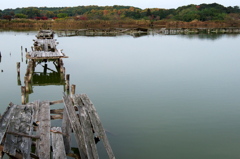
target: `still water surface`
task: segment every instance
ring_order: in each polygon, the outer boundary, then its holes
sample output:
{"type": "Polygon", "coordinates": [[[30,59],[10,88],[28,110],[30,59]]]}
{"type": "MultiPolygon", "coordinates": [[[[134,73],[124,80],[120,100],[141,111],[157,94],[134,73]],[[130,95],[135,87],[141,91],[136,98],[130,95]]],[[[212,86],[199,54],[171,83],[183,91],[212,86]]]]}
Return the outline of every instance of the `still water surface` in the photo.
{"type": "MultiPolygon", "coordinates": [[[[240,110],[240,61],[239,35],[149,35],[144,37],[134,38],[130,36],[106,37],[85,37],[81,36],[69,37],[55,37],[59,43],[58,45],[69,58],[63,60],[66,71],[70,76],[70,84],[76,84],[76,93],[87,93],[95,106],[105,128],[113,150],[117,159],[236,159],[240,158],[239,148],[240,144],[240,126],[239,122],[240,110]]],[[[21,91],[17,81],[16,62],[21,62],[21,81],[23,86],[23,79],[26,72],[26,57],[21,58],[21,47],[30,49],[37,32],[0,32],[0,49],[2,56],[0,66],[0,84],[1,102],[0,113],[4,112],[9,102],[21,105],[21,91]]],[[[42,100],[58,100],[62,98],[63,86],[48,85],[46,86],[33,86],[33,92],[29,97],[29,101],[42,100]]],[[[42,72],[42,66],[37,66],[36,71],[42,72]]],[[[101,158],[106,158],[106,154],[101,152],[101,158]]],[[[55,68],[49,63],[49,68],[55,68]]]]}

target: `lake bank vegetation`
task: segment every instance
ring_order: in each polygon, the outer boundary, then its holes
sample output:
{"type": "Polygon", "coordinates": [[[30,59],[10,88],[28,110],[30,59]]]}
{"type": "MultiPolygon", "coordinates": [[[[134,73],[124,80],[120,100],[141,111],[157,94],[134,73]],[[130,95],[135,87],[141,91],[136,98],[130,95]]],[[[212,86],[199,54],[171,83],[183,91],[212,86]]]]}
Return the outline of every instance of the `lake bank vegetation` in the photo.
{"type": "Polygon", "coordinates": [[[211,4],[206,4],[181,6],[176,9],[170,9],[152,8],[142,9],[130,6],[120,6],[116,5],[112,6],[88,6],[66,7],[32,7],[0,10],[0,28],[26,28],[37,29],[42,28],[65,29],[69,28],[73,29],[78,28],[116,28],[121,27],[125,28],[140,27],[150,27],[161,28],[165,27],[169,28],[173,27],[180,28],[191,28],[198,27],[211,28],[240,27],[240,10],[239,6],[233,6],[226,7],[216,3],[211,4]]]}

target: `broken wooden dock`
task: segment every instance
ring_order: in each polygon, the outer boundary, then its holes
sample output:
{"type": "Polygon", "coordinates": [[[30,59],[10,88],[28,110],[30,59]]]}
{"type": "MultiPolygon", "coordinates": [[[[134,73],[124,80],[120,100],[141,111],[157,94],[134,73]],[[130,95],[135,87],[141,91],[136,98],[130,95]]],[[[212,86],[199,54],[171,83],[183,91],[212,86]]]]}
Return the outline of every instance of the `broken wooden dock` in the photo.
{"type": "Polygon", "coordinates": [[[54,37],[54,31],[52,30],[48,30],[50,29],[44,30],[40,29],[37,35],[36,34],[37,39],[53,39],[54,37]]]}
{"type": "Polygon", "coordinates": [[[7,109],[0,119],[0,158],[2,158],[4,153],[11,157],[20,159],[24,158],[28,159],[32,158],[47,159],[54,158],[52,159],[67,158],[68,155],[75,158],[88,159],[98,159],[99,157],[96,145],[96,139],[100,139],[102,142],[110,159],[115,159],[114,155],[99,117],[93,104],[86,94],[79,94],[75,95],[72,95],[72,97],[65,95],[63,97],[64,108],[57,110],[50,110],[50,105],[55,102],[43,101],[37,101],[23,105],[17,105],[10,103],[7,109]],[[72,133],[74,134],[78,147],[79,154],[73,154],[71,151],[71,139],[72,133]],[[51,119],[57,118],[62,119],[62,125],[57,127],[51,124],[51,119]],[[59,115],[52,115],[57,114],[59,115]]]}
{"type": "Polygon", "coordinates": [[[38,38],[33,40],[34,42],[32,49],[32,51],[26,52],[26,58],[29,59],[53,59],[68,58],[62,51],[61,49],[57,49],[57,47],[56,47],[58,43],[56,41],[58,40],[54,39],[53,38],[54,32],[51,30],[40,30],[36,36],[38,38]]]}

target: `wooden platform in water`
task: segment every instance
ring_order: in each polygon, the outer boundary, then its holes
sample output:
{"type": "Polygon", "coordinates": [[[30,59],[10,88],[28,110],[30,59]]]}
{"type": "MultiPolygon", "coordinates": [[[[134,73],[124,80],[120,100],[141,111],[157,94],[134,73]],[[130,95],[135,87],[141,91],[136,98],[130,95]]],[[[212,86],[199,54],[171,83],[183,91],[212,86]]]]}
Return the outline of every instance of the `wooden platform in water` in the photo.
{"type": "Polygon", "coordinates": [[[38,39],[53,39],[54,35],[54,31],[50,30],[40,30],[36,36],[38,39]]]}
{"type": "Polygon", "coordinates": [[[37,59],[35,60],[40,59],[55,59],[64,58],[68,58],[68,56],[64,56],[66,55],[60,51],[62,50],[57,50],[53,52],[49,51],[32,51],[27,53],[26,56],[27,59],[37,59]]]}
{"type": "Polygon", "coordinates": [[[68,58],[62,51],[62,50],[56,48],[57,44],[56,39],[53,39],[53,34],[55,33],[51,30],[42,30],[40,31],[39,31],[37,35],[36,35],[38,39],[35,39],[33,40],[34,42],[32,49],[32,51],[26,53],[26,58],[29,59],[55,59],[64,58],[68,58]],[[47,38],[48,37],[50,38],[47,38]]]}
{"type": "Polygon", "coordinates": [[[16,105],[11,103],[0,119],[0,159],[4,153],[16,158],[27,158],[25,159],[34,158],[47,159],[66,158],[70,156],[74,158],[89,159],[99,159],[95,139],[100,139],[103,143],[110,159],[115,159],[114,155],[99,117],[93,104],[86,94],[79,94],[72,97],[64,95],[63,98],[64,108],[59,110],[50,110],[50,106],[52,103],[48,101],[38,101],[26,104],[27,105],[16,105]],[[79,154],[73,154],[71,151],[71,144],[70,140],[72,131],[78,146],[79,154]],[[55,118],[62,119],[62,126],[54,127],[51,123],[51,119],[55,118]],[[50,115],[55,113],[59,115],[50,115]]]}

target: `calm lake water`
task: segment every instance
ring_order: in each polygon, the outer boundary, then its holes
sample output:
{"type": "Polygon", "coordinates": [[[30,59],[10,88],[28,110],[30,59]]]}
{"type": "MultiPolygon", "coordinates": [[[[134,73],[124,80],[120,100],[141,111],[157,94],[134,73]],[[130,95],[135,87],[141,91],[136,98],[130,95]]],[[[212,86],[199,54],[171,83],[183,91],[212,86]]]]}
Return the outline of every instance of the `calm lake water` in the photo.
{"type": "MultiPolygon", "coordinates": [[[[82,36],[68,37],[55,37],[59,43],[58,45],[69,58],[63,60],[66,71],[70,76],[70,83],[76,85],[76,93],[86,93],[94,104],[105,128],[113,150],[117,159],[240,159],[239,149],[240,145],[240,124],[239,120],[240,114],[240,49],[239,45],[240,35],[149,35],[137,38],[129,36],[107,37],[86,37],[82,36]]],[[[37,32],[26,32],[2,31],[0,35],[0,49],[2,56],[0,66],[0,87],[1,92],[0,101],[0,113],[4,113],[8,103],[21,104],[21,91],[17,81],[16,62],[21,62],[21,81],[23,86],[26,69],[26,57],[21,58],[21,47],[30,49],[37,32]]],[[[45,86],[33,86],[33,93],[29,95],[29,101],[42,100],[54,101],[62,98],[63,86],[59,85],[49,85],[45,86]]],[[[36,71],[43,72],[42,66],[38,65],[36,71]]],[[[100,152],[101,158],[106,158],[105,152],[100,152]]],[[[52,64],[48,63],[48,68],[55,69],[52,64]]],[[[99,151],[103,149],[99,143],[99,151]]]]}

